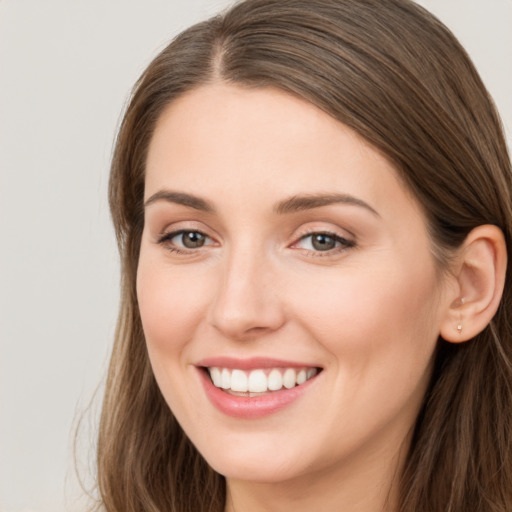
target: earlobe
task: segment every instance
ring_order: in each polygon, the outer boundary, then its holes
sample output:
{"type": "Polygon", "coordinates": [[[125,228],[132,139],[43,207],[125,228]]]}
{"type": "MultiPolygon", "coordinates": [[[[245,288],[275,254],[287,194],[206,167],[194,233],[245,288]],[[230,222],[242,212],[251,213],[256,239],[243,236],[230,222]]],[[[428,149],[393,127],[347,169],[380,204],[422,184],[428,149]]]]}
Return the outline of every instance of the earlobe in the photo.
{"type": "Polygon", "coordinates": [[[498,309],[502,294],[504,285],[507,261],[506,245],[502,231],[498,227],[491,225],[483,225],[471,230],[460,250],[455,272],[459,295],[449,305],[441,325],[440,334],[443,339],[453,343],[468,341],[481,332],[489,323],[498,309]]]}

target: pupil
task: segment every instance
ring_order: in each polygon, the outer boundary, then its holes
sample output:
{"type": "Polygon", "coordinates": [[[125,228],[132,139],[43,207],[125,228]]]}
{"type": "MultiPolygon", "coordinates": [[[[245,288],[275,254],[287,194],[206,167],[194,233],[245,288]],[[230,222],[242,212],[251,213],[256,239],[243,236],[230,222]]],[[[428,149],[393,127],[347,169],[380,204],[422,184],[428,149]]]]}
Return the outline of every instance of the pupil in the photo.
{"type": "Polygon", "coordinates": [[[313,236],[312,243],[313,247],[317,250],[322,251],[326,251],[335,248],[335,240],[331,237],[326,235],[320,234],[316,234],[318,235],[313,236]]]}
{"type": "Polygon", "coordinates": [[[197,248],[203,246],[205,241],[205,236],[200,233],[196,232],[185,232],[182,236],[183,245],[188,248],[197,248]]]}

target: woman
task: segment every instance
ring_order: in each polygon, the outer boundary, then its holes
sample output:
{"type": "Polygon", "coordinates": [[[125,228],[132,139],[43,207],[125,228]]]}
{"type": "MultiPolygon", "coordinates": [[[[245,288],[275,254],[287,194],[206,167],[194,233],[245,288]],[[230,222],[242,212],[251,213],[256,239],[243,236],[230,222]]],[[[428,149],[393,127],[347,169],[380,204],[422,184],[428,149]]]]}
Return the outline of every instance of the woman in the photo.
{"type": "Polygon", "coordinates": [[[506,511],[512,509],[510,434],[512,425],[511,362],[511,285],[507,257],[512,237],[511,164],[494,106],[466,54],[445,26],[409,0],[246,0],[222,15],[184,31],[153,61],[139,80],[118,134],[111,175],[110,202],[122,258],[123,298],[104,404],[98,448],[98,473],[102,507],[110,511],[256,511],[260,510],[429,511],[506,511]]]}

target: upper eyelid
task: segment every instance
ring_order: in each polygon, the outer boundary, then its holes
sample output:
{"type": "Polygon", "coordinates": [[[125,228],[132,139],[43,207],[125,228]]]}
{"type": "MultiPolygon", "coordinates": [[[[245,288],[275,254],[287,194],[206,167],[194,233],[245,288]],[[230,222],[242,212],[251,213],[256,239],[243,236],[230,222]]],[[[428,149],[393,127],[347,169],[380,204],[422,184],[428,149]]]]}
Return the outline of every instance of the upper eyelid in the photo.
{"type": "Polygon", "coordinates": [[[194,228],[180,228],[176,229],[168,230],[166,229],[159,233],[159,236],[165,237],[174,236],[184,233],[190,232],[194,232],[199,233],[205,236],[209,236],[208,234],[204,232],[205,231],[200,229],[194,228]]]}
{"type": "Polygon", "coordinates": [[[186,220],[180,220],[175,222],[167,223],[161,228],[154,231],[156,237],[160,238],[185,232],[197,232],[201,234],[210,238],[215,239],[217,235],[212,234],[213,230],[205,227],[203,223],[201,222],[186,220]]]}
{"type": "Polygon", "coordinates": [[[302,227],[296,230],[293,236],[297,242],[301,238],[317,234],[322,234],[349,241],[354,242],[356,241],[356,236],[349,230],[345,229],[330,227],[312,226],[314,227],[302,227]]]}
{"type": "Polygon", "coordinates": [[[310,236],[316,234],[321,234],[334,237],[346,239],[353,236],[351,235],[347,236],[336,231],[331,229],[327,229],[315,228],[316,229],[308,230],[298,235],[298,239],[306,236],[310,236]]]}

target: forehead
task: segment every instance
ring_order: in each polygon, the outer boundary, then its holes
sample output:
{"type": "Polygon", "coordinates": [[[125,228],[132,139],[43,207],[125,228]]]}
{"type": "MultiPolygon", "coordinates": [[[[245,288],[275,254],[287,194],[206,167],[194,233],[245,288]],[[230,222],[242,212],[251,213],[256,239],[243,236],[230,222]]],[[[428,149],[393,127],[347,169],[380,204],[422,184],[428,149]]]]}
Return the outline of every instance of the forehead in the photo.
{"type": "Polygon", "coordinates": [[[416,209],[414,202],[397,177],[395,169],[387,159],[356,133],[310,103],[279,90],[271,88],[250,89],[223,84],[214,84],[201,87],[187,93],[169,105],[160,116],[149,148],[146,171],[146,199],[160,189],[169,188],[184,192],[194,192],[216,198],[236,198],[245,206],[253,200],[262,205],[266,200],[278,201],[285,195],[338,192],[355,195],[379,208],[386,202],[390,208],[402,199],[416,209]]]}

